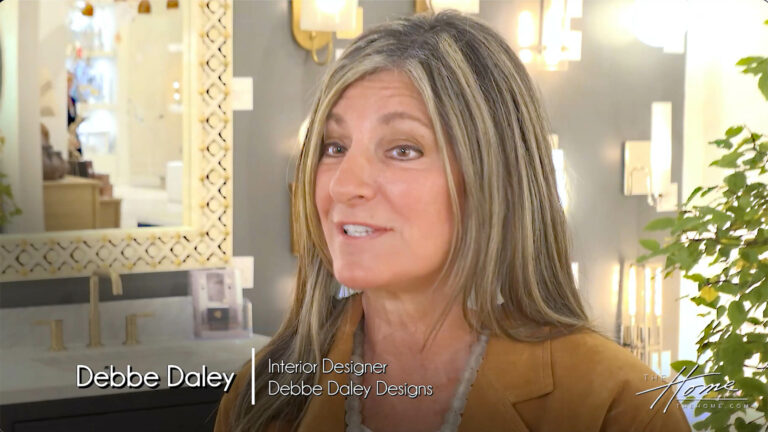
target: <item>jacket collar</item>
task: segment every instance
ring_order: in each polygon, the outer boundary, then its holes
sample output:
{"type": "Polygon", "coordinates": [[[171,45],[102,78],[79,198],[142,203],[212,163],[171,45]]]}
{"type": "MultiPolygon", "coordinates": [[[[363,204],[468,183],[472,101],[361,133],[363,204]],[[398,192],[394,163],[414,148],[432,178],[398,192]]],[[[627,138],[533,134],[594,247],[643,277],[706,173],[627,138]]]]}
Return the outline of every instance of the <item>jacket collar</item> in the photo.
{"type": "MultiPolygon", "coordinates": [[[[514,408],[515,403],[538,397],[553,391],[554,387],[552,378],[550,341],[534,342],[524,342],[501,337],[490,337],[483,360],[469,394],[460,425],[459,431],[493,430],[508,430],[516,432],[526,432],[527,428],[514,408]]],[[[312,397],[299,427],[299,432],[316,431],[336,432],[345,430],[345,398],[341,396],[329,396],[325,393],[312,397]]],[[[353,344],[353,334],[362,316],[362,306],[361,295],[354,295],[349,299],[342,319],[327,357],[335,362],[344,363],[350,361],[353,344]]],[[[322,374],[319,384],[326,390],[329,379],[340,383],[347,383],[349,378],[341,373],[322,374]]]]}

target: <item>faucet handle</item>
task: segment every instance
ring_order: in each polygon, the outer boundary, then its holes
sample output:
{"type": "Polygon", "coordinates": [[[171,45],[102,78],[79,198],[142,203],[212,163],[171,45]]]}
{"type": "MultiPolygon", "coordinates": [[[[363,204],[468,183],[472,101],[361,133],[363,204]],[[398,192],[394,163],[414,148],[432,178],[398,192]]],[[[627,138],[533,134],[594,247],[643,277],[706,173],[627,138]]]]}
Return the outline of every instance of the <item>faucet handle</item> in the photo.
{"type": "Polygon", "coordinates": [[[51,344],[48,351],[54,351],[54,352],[67,350],[63,343],[63,319],[53,319],[51,320],[38,320],[31,323],[34,325],[45,325],[50,327],[50,332],[51,344]]]}
{"type": "Polygon", "coordinates": [[[137,322],[137,318],[142,317],[151,317],[155,315],[149,311],[144,313],[134,313],[126,315],[125,320],[126,323],[125,328],[125,341],[122,343],[125,345],[135,345],[139,343],[138,337],[137,322]]]}

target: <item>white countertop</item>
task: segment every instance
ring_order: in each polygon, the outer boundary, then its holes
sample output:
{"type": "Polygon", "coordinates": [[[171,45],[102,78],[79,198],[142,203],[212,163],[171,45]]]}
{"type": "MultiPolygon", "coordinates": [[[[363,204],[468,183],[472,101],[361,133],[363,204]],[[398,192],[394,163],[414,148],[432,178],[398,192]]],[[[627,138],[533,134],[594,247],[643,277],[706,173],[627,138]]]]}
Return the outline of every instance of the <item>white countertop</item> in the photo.
{"type": "MultiPolygon", "coordinates": [[[[133,371],[142,373],[155,372],[160,377],[157,389],[168,389],[168,365],[176,365],[186,373],[196,372],[201,374],[205,368],[208,372],[230,373],[238,371],[251,357],[251,348],[258,350],[267,344],[270,338],[262,335],[254,335],[250,338],[238,339],[194,340],[171,342],[152,342],[133,346],[109,345],[98,348],[88,348],[83,345],[68,346],[65,352],[48,352],[46,348],[30,347],[7,348],[0,351],[0,405],[141,391],[152,391],[146,385],[139,388],[102,388],[92,385],[88,388],[77,388],[77,365],[88,366],[94,373],[108,371],[104,368],[113,365],[116,371],[126,373],[129,364],[133,371]]],[[[180,374],[174,372],[173,380],[178,382],[180,374]]],[[[224,389],[223,383],[219,388],[224,389]]]]}

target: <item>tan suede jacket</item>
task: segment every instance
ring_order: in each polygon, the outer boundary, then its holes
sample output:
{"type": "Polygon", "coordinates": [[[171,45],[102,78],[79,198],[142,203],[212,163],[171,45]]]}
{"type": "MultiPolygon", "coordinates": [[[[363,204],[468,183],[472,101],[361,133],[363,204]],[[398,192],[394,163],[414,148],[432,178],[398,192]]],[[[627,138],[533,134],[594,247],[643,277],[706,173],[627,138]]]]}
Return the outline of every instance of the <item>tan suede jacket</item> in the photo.
{"type": "MultiPolygon", "coordinates": [[[[497,337],[489,338],[485,355],[469,394],[459,428],[460,432],[506,431],[514,432],[547,431],[686,432],[692,431],[679,403],[675,400],[664,410],[675,389],[671,388],[651,407],[661,390],[635,395],[640,392],[666,383],[647,366],[629,352],[609,339],[589,330],[540,342],[532,343],[497,337]]],[[[299,432],[319,431],[342,432],[346,429],[344,396],[312,396],[308,408],[298,427],[299,432]]],[[[350,300],[328,356],[336,362],[349,362],[352,350],[353,333],[362,315],[360,296],[356,295],[350,300]]],[[[229,392],[221,400],[214,432],[230,431],[229,418],[234,400],[244,385],[249,385],[250,361],[238,375],[229,392]]],[[[336,374],[323,375],[321,383],[325,389],[328,380],[344,381],[346,377],[336,374]]],[[[286,430],[273,423],[268,431],[286,430]]]]}

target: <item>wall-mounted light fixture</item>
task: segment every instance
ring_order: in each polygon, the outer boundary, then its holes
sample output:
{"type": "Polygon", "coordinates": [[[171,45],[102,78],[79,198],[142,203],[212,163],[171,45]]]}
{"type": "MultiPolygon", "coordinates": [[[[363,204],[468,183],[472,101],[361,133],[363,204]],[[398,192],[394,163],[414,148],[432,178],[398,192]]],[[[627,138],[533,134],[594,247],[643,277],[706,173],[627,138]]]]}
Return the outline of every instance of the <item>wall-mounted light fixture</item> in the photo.
{"type": "Polygon", "coordinates": [[[90,1],[86,1],[84,6],[82,7],[81,12],[83,16],[92,17],[94,14],[94,8],[90,1]]]}
{"type": "Polygon", "coordinates": [[[150,0],[141,0],[138,5],[138,13],[141,14],[150,14],[151,12],[151,5],[149,1],[150,0]]]}
{"type": "Polygon", "coordinates": [[[315,63],[322,65],[327,64],[333,57],[333,32],[351,32],[357,30],[358,0],[292,0],[292,30],[294,38],[301,47],[311,52],[312,58],[315,63]],[[319,60],[318,51],[327,46],[327,53],[324,60],[319,60]]]}
{"type": "Polygon", "coordinates": [[[654,47],[662,48],[665,53],[683,54],[685,50],[685,36],[687,24],[686,0],[635,0],[631,10],[632,24],[632,31],[638,39],[647,45],[654,47]]]}
{"type": "Polygon", "coordinates": [[[583,8],[583,0],[541,0],[537,2],[525,2],[517,20],[517,37],[518,55],[523,62],[530,65],[537,65],[547,70],[566,70],[569,61],[581,61],[581,31],[572,29],[572,19],[582,18],[583,8]]]}
{"type": "Polygon", "coordinates": [[[660,368],[661,358],[665,355],[661,352],[662,344],[662,333],[661,292],[662,280],[660,267],[645,266],[641,267],[630,265],[623,279],[622,288],[622,294],[623,300],[620,321],[621,326],[620,343],[644,362],[655,369],[660,368]],[[642,272],[642,279],[638,280],[638,272],[642,272]]]}
{"type": "Polygon", "coordinates": [[[448,9],[453,9],[462,13],[473,14],[479,14],[479,0],[415,0],[415,9],[416,13],[426,12],[426,11],[431,10],[435,13],[448,9]]]}
{"type": "Polygon", "coordinates": [[[651,108],[651,139],[642,141],[632,140],[625,142],[624,151],[624,195],[628,196],[639,195],[645,195],[650,206],[656,207],[657,211],[675,211],[677,207],[677,183],[671,183],[671,154],[672,136],[671,102],[653,102],[651,108]]]}

